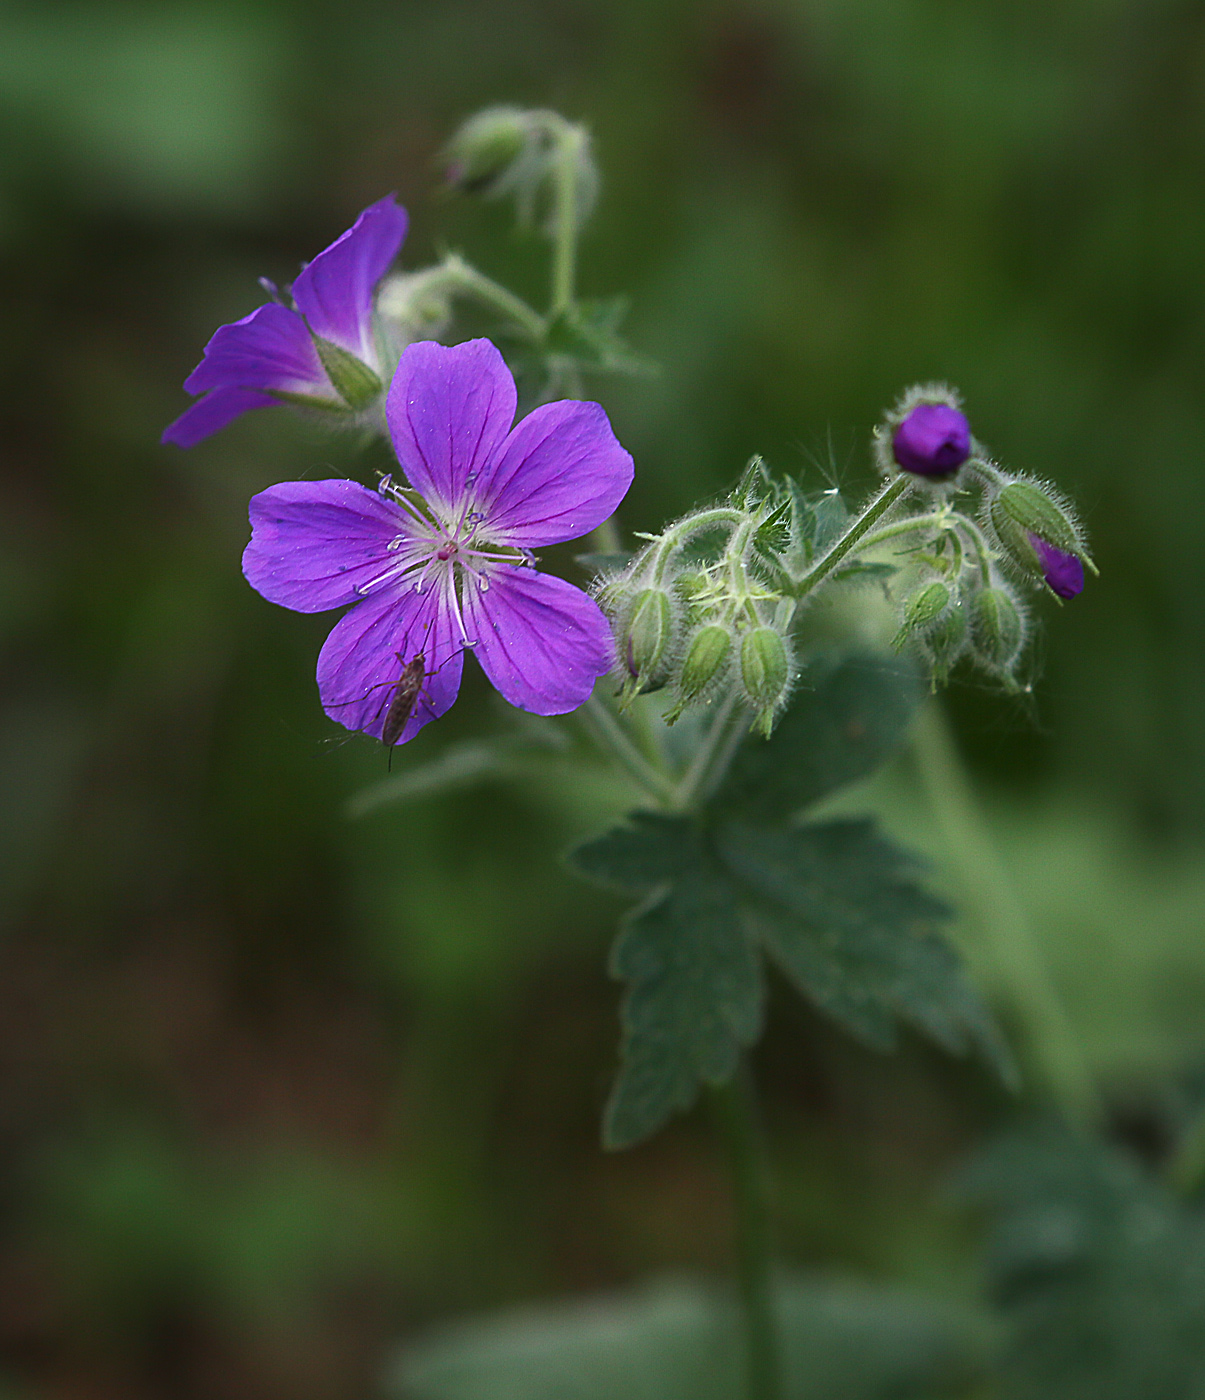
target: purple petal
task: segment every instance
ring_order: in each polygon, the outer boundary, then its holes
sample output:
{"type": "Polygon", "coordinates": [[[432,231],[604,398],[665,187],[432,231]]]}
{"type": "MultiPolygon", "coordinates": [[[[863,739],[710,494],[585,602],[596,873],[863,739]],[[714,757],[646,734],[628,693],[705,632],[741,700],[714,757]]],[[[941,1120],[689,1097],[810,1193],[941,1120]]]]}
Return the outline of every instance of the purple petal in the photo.
{"type": "Polygon", "coordinates": [[[410,483],[428,500],[440,503],[448,514],[458,512],[467,488],[481,473],[506,438],[514,419],[517,397],[514,381],[499,351],[486,339],[476,339],[449,348],[430,341],[411,344],[403,353],[386,399],[386,416],[397,455],[410,483]]]}
{"type": "Polygon", "coordinates": [[[360,599],[358,590],[398,563],[398,556],[387,548],[398,536],[414,533],[410,519],[396,506],[358,483],[334,479],[314,482],[288,482],[275,485],[253,497],[249,508],[253,535],[243,555],[243,572],[252,586],[268,600],[300,612],[313,613],[341,606],[360,599]]]}
{"type": "Polygon", "coordinates": [[[1085,582],[1083,565],[1079,558],[1050,544],[1031,532],[1028,537],[1038,557],[1047,586],[1058,596],[1064,599],[1070,599],[1082,592],[1085,582]]]}
{"type": "Polygon", "coordinates": [[[587,533],[611,515],[625,495],[633,479],[633,458],[617,442],[605,412],[598,404],[566,400],[538,407],[513,429],[479,490],[490,536],[520,547],[547,545],[573,539],[587,533]]]}
{"type": "Polygon", "coordinates": [[[214,390],[192,405],[163,432],[161,441],[188,448],[224,427],[235,418],[249,410],[277,405],[280,401],[268,395],[251,389],[228,388],[214,390]]]}
{"type": "Polygon", "coordinates": [[[407,231],[407,213],[389,196],[365,209],[352,226],[305,267],[292,286],[293,299],[313,332],[343,348],[376,369],[379,363],[374,344],[372,320],[374,289],[395,258],[407,231]]]}
{"type": "Polygon", "coordinates": [[[897,463],[902,469],[915,474],[931,476],[945,476],[956,470],[969,457],[971,446],[969,423],[961,412],[948,403],[920,403],[899,424],[893,438],[893,454],[897,463]]]}
{"type": "Polygon", "coordinates": [[[202,361],[183,384],[190,394],[221,388],[242,388],[280,391],[319,396],[342,404],[327,376],[304,322],[298,314],[276,303],[268,303],[238,321],[219,328],[205,347],[202,361]]]}
{"type": "Polygon", "coordinates": [[[317,679],[324,711],[344,727],[380,738],[404,667],[412,658],[423,656],[425,675],[411,714],[396,742],[405,744],[426,724],[439,717],[454,703],[461,684],[464,646],[445,587],[430,589],[420,594],[409,588],[404,591],[385,590],[361,602],[336,624],[323,647],[317,664],[317,679]]]}
{"type": "Polygon", "coordinates": [[[577,708],[589,697],[595,680],[613,665],[613,645],[609,626],[600,609],[587,595],[559,578],[508,565],[497,565],[490,569],[488,590],[467,581],[463,596],[464,619],[477,657],[491,682],[510,703],[535,714],[562,714],[577,708]]]}

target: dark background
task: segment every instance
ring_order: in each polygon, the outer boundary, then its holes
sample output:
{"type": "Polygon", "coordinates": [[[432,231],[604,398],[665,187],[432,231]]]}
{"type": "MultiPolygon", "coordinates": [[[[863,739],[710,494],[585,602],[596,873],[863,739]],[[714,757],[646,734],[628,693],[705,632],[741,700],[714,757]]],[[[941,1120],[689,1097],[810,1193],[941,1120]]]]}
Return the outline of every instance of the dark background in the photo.
{"type": "MultiPolygon", "coordinates": [[[[383,775],[380,749],[339,732],[318,711],[311,667],[330,620],[289,615],[252,594],[239,573],[249,494],[281,478],[366,473],[358,448],[279,411],[252,415],[187,455],[157,441],[188,400],[179,387],[213,329],[259,303],[258,274],[284,281],[389,189],[410,209],[409,269],[451,246],[542,304],[546,248],[506,211],[441,193],[435,155],[463,116],[493,101],[552,105],[590,125],[605,183],[580,256],[583,294],[631,293],[630,341],[663,366],[658,379],[592,381],[639,470],[620,522],[645,531],[725,487],[751,453],[858,491],[869,485],[869,427],[908,382],[945,377],[963,389],[976,433],[1010,466],[1053,479],[1080,503],[1103,576],[1063,609],[1045,604],[1034,702],[1021,705],[959,678],[948,698],[1000,846],[1120,1123],[1158,1144],[1160,1085],[1198,1062],[1205,1039],[1205,653],[1201,489],[1205,418],[1205,6],[1180,0],[799,0],[796,4],[605,0],[49,4],[0,4],[0,1178],[0,1344],[3,1396],[338,1400],[370,1394],[393,1341],[457,1313],[623,1284],[666,1269],[727,1269],[731,1217],[705,1122],[692,1116],[632,1154],[603,1156],[596,1123],[613,1065],[617,992],[602,967],[618,904],[571,882],[556,854],[614,809],[618,795],[545,777],[346,817],[347,799],[383,775]]],[[[959,1295],[974,1286],[968,1228],[933,1192],[968,1143],[1009,1110],[983,1073],[910,1043],[893,1061],[862,1052],[782,994],[758,1065],[773,1130],[783,1248],[790,1258],[959,1295]]],[[[904,764],[866,796],[942,864],[928,816],[904,764]]],[[[398,768],[496,721],[481,679],[398,768]]]]}

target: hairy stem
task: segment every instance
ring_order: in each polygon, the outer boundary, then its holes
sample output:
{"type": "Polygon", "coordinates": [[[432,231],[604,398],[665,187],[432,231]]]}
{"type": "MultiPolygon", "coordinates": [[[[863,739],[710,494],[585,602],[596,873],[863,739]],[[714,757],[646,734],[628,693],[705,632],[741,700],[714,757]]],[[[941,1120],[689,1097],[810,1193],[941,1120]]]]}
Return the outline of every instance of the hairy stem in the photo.
{"type": "Polygon", "coordinates": [[[542,339],[546,329],[544,318],[519,297],[472,266],[457,254],[448,254],[440,265],[450,290],[471,295],[498,311],[512,321],[532,340],[542,339]]]}
{"type": "Polygon", "coordinates": [[[943,712],[935,702],[926,707],[914,728],[912,746],[921,779],[947,850],[959,870],[963,899],[987,942],[987,953],[1005,982],[1007,992],[1029,1035],[1034,1063],[1047,1091],[1071,1121],[1084,1129],[1096,1125],[1102,1116],[1099,1094],[1063,1004],[1008,875],[1001,864],[943,712]]]}
{"type": "Polygon", "coordinates": [[[559,122],[556,130],[557,150],[554,166],[554,216],[551,317],[555,317],[572,307],[575,295],[576,259],[578,231],[578,184],[581,148],[587,137],[583,128],[567,122],[559,122]]]}
{"type": "Polygon", "coordinates": [[[727,1149],[736,1213],[737,1245],[745,1356],[746,1394],[749,1400],[780,1400],[783,1390],[779,1332],[775,1316],[767,1160],[752,1085],[744,1066],[731,1082],[709,1090],[714,1117],[727,1149]]]}
{"type": "Polygon", "coordinates": [[[669,807],[675,802],[676,788],[670,776],[654,767],[628,735],[608,706],[597,694],[592,694],[579,711],[599,746],[612,756],[644,790],[662,806],[669,807]]]}
{"type": "Polygon", "coordinates": [[[744,730],[740,724],[730,725],[732,715],[737,703],[736,691],[732,691],[720,705],[712,722],[691,759],[690,763],[673,793],[668,804],[672,811],[688,811],[701,802],[718,783],[744,737],[744,730]]]}
{"type": "Polygon", "coordinates": [[[805,596],[830,574],[864,537],[870,529],[914,484],[906,475],[901,474],[886,485],[830,550],[795,584],[793,591],[797,598],[805,596]]]}

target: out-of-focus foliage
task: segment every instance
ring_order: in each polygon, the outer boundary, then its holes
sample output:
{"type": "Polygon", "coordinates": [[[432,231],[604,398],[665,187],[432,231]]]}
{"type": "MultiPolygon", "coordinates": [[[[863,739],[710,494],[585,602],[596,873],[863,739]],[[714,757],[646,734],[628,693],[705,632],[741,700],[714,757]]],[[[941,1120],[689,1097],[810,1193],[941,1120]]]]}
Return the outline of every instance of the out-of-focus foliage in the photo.
{"type": "MultiPolygon", "coordinates": [[[[398,1362],[391,1392],[404,1400],[607,1400],[620,1395],[636,1400],[734,1400],[742,1394],[741,1351],[730,1300],[690,1284],[666,1282],[624,1299],[594,1299],[542,1313],[534,1310],[448,1331],[408,1351],[398,1362]]],[[[982,1375],[987,1357],[985,1324],[975,1313],[927,1302],[900,1291],[802,1277],[782,1286],[776,1303],[784,1334],[784,1393],[788,1400],[935,1400],[967,1393],[967,1385],[982,1375]]]]}
{"type": "Polygon", "coordinates": [[[992,1208],[995,1219],[988,1257],[992,1289],[1012,1327],[1001,1392],[1009,1400],[1132,1400],[1180,1400],[1205,1394],[1205,1213],[1187,1206],[1125,1154],[1053,1128],[1016,1136],[997,1144],[963,1175],[962,1191],[992,1208]]]}
{"type": "Polygon", "coordinates": [[[628,917],[612,952],[611,971],[629,984],[623,1007],[622,1066],[606,1114],[604,1140],[610,1147],[630,1147],[694,1103],[701,1085],[727,1083],[734,1075],[741,1049],[755,1043],[762,1030],[765,993],[762,954],[777,964],[799,991],[853,1034],[882,1050],[896,1048],[898,1020],[912,1025],[951,1051],[979,1048],[1009,1077],[1009,1059],[995,1026],[940,931],[952,911],[920,888],[915,861],[883,840],[868,822],[790,824],[791,813],[873,768],[902,740],[920,688],[915,670],[868,655],[823,658],[803,672],[802,695],[767,742],[742,750],[719,791],[698,817],[642,813],[572,852],[572,863],[582,874],[644,899],[628,917]]]}
{"type": "MultiPolygon", "coordinates": [[[[536,776],[420,793],[347,821],[347,802],[388,778],[374,746],[342,738],[317,710],[312,666],[326,626],[264,605],[238,576],[249,495],[286,477],[369,473],[385,460],[270,409],[186,455],[157,446],[208,335],[260,302],[259,274],[285,282],[369,202],[394,189],[414,218],[402,265],[412,270],[449,245],[542,304],[544,243],[514,230],[509,211],[440,195],[434,156],[466,113],[498,101],[553,105],[590,124],[604,183],[580,256],[586,298],[630,297],[622,338],[658,376],[587,378],[640,467],[621,525],[648,530],[727,486],[755,450],[777,469],[865,484],[868,427],[906,382],[947,378],[965,392],[975,431],[1009,466],[1055,479],[1082,504],[1102,580],[1045,619],[1047,660],[1030,705],[956,683],[951,699],[964,743],[987,789],[1002,854],[1122,1123],[1166,1145],[1153,1084],[1205,1053],[1202,834],[1205,812],[1205,591],[1200,457],[1205,435],[1205,15],[1187,0],[895,4],[895,0],[243,0],[6,0],[0,17],[0,1341],[14,1395],[363,1400],[387,1345],[451,1314],[618,1286],[662,1269],[726,1270],[731,1222],[707,1135],[689,1118],[625,1159],[599,1156],[595,1123],[614,1067],[615,997],[603,960],[620,901],[583,894],[553,855],[619,817],[631,796],[606,777],[570,784],[554,753],[536,776]]],[[[901,1278],[947,1297],[974,1287],[972,1242],[931,1203],[931,1186],[1007,1102],[981,1070],[945,1063],[911,1039],[890,1059],[859,1050],[772,981],[761,1060],[788,1258],[901,1278]]],[[[503,726],[471,677],[456,712],[394,766],[396,781],[503,726]]],[[[935,878],[957,885],[903,769],[872,795],[901,843],[931,845],[935,878]]]]}

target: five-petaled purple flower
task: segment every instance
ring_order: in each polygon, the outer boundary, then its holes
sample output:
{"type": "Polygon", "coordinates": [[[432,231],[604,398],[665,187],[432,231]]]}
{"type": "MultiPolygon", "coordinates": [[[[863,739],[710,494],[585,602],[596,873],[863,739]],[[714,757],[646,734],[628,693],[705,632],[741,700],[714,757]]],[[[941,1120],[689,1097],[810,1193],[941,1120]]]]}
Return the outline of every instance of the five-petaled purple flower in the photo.
{"type": "Polygon", "coordinates": [[[220,327],[205,347],[202,360],[183,385],[188,392],[205,395],[164,431],[163,440],[188,448],[248,410],[290,401],[321,409],[356,413],[378,398],[389,367],[383,364],[374,321],[374,290],[396,256],[407,230],[407,213],[389,196],[363,211],[352,227],[306,265],[292,285],[293,309],[273,300],[236,322],[220,327]]]}
{"type": "Polygon", "coordinates": [[[1038,558],[1047,586],[1060,598],[1071,599],[1083,591],[1085,580],[1083,564],[1079,558],[1045,541],[1035,534],[1029,533],[1029,540],[1038,558]]]}
{"type": "Polygon", "coordinates": [[[493,685],[515,706],[541,715],[565,713],[581,705],[614,660],[610,630],[597,604],[574,586],[533,569],[532,548],[574,539],[599,525],[615,510],[633,479],[633,460],[616,439],[600,405],[566,400],[541,406],[512,428],[517,398],[514,380],[498,350],[486,339],[449,347],[422,341],[405,349],[386,398],[386,420],[409,489],[385,480],[377,492],[347,480],[283,483],[262,492],[251,501],[252,538],[242,562],[248,581],[269,600],[305,613],[356,604],[335,626],[318,657],[317,678],[323,707],[339,724],[380,737],[405,665],[421,656],[424,685],[397,742],[404,743],[450,707],[459,691],[464,649],[472,649],[493,685]]]}
{"type": "Polygon", "coordinates": [[[892,441],[893,455],[898,465],[904,470],[914,474],[929,476],[945,476],[956,470],[970,455],[971,445],[969,425],[966,418],[958,409],[947,403],[920,403],[911,410],[895,430],[892,441]]]}

